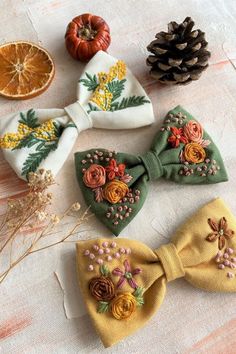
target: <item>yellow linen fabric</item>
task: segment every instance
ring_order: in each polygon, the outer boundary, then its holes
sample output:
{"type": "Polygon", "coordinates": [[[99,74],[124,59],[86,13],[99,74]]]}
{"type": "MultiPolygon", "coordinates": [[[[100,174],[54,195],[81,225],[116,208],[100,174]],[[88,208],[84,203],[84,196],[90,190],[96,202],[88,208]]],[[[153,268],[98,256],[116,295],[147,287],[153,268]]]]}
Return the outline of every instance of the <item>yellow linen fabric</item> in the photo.
{"type": "MultiPolygon", "coordinates": [[[[98,239],[78,242],[76,246],[78,279],[87,308],[97,331],[105,347],[109,347],[142,327],[160,307],[166,292],[166,283],[179,277],[183,277],[194,286],[213,292],[236,292],[236,278],[232,279],[227,276],[228,271],[236,276],[236,270],[228,267],[219,268],[215,258],[219,250],[218,239],[210,243],[206,238],[213,231],[208,222],[209,217],[216,222],[217,228],[220,220],[224,217],[227,221],[227,228],[236,232],[236,219],[221,199],[215,199],[201,208],[193,215],[177,230],[170,243],[162,246],[158,249],[153,251],[141,242],[122,238],[113,240],[109,239],[98,239]],[[92,295],[89,289],[89,283],[92,278],[101,276],[99,269],[98,259],[102,259],[103,265],[107,266],[110,272],[109,276],[115,286],[115,298],[121,294],[126,293],[134,294],[135,289],[130,286],[127,276],[122,287],[117,289],[119,277],[111,272],[117,268],[124,273],[124,263],[127,259],[132,270],[141,269],[133,273],[133,278],[139,287],[144,289],[143,298],[144,302],[143,306],[138,306],[128,319],[117,320],[112,314],[110,301],[107,312],[101,313],[97,311],[98,302],[92,295]],[[99,253],[101,249],[105,252],[99,256],[99,253]],[[120,257],[116,258],[117,252],[120,257]]],[[[236,251],[236,236],[232,234],[232,238],[226,238],[225,247],[221,250],[222,254],[229,249],[236,251]]]]}

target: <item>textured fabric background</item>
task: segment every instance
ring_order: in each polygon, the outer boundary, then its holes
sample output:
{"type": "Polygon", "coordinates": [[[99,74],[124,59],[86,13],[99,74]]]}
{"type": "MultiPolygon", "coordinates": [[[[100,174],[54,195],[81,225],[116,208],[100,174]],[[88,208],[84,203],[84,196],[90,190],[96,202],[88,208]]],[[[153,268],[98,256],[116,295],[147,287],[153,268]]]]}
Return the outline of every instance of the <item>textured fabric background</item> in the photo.
{"type": "MultiPolygon", "coordinates": [[[[104,17],[111,27],[112,41],[109,51],[112,55],[124,59],[146,90],[153,102],[156,121],[153,126],[130,131],[118,131],[92,130],[81,133],[74,149],[76,151],[100,146],[125,152],[142,154],[148,149],[156,131],[161,125],[161,120],[168,110],[180,104],[202,123],[220,149],[229,175],[229,182],[215,185],[197,186],[183,186],[164,181],[150,183],[150,189],[145,206],[121,236],[139,240],[154,248],[167,241],[177,226],[199,206],[217,196],[221,196],[236,215],[236,155],[236,92],[236,9],[234,0],[181,0],[93,0],[89,1],[65,0],[1,0],[0,42],[18,39],[25,39],[38,42],[50,51],[55,60],[56,76],[46,93],[30,101],[12,102],[0,98],[0,117],[15,111],[33,107],[44,108],[63,107],[75,101],[77,81],[81,74],[84,65],[75,61],[67,54],[63,39],[66,25],[74,16],[88,11],[104,17]],[[185,87],[166,87],[158,85],[148,74],[145,62],[147,54],[145,47],[154,38],[155,32],[167,29],[167,23],[172,20],[179,22],[190,15],[205,33],[212,53],[209,67],[200,80],[185,87]]],[[[75,266],[75,250],[72,244],[63,247],[51,249],[29,258],[17,268],[0,288],[0,353],[51,353],[102,353],[104,349],[84,308],[76,281],[75,266]]],[[[146,352],[158,354],[191,353],[235,354],[236,322],[236,294],[211,294],[194,288],[181,279],[168,284],[167,295],[159,311],[142,331],[133,335],[113,348],[106,350],[106,353],[141,353],[146,352]]],[[[63,209],[76,199],[82,200],[75,176],[72,152],[57,178],[60,186],[53,189],[56,196],[55,207],[58,212],[62,210],[61,200],[65,201],[63,209]]],[[[25,190],[25,183],[19,180],[0,154],[0,212],[3,212],[7,197],[17,195],[25,190]]],[[[109,231],[94,218],[83,238],[110,236],[109,231]]]]}

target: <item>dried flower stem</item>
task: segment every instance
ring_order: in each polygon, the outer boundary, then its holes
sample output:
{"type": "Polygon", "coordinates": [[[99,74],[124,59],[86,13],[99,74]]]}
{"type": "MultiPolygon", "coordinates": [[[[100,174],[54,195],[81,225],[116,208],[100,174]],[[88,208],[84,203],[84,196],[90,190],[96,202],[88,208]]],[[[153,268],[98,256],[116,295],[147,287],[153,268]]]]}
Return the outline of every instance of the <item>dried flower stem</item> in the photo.
{"type": "Polygon", "coordinates": [[[27,257],[32,254],[55,246],[64,243],[72,236],[82,231],[78,230],[81,225],[89,219],[92,215],[88,214],[89,208],[79,217],[78,212],[80,209],[80,204],[77,202],[65,210],[63,214],[60,216],[46,212],[47,206],[51,204],[52,194],[47,192],[48,187],[55,183],[50,171],[39,170],[39,172],[29,174],[29,191],[24,197],[14,200],[9,200],[7,210],[0,225],[0,260],[2,255],[7,254],[5,270],[0,273],[0,284],[4,281],[13,268],[14,268],[27,257]],[[66,218],[73,218],[73,225],[62,238],[46,245],[41,243],[44,240],[51,235],[55,235],[55,232],[59,225],[66,218]],[[40,227],[41,231],[31,233],[26,238],[22,233],[24,229],[30,228],[44,220],[48,220],[47,225],[40,227]],[[22,247],[15,247],[15,243],[16,239],[22,239],[23,236],[22,247]],[[17,256],[14,256],[17,250],[17,256]]]}

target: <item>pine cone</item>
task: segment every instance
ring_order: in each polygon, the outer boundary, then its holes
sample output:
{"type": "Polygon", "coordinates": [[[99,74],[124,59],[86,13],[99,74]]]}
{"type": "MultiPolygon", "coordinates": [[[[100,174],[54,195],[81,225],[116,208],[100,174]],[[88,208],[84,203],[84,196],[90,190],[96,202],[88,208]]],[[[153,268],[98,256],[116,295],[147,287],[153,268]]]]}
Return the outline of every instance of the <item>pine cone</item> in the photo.
{"type": "Polygon", "coordinates": [[[198,29],[192,31],[194,24],[193,20],[188,16],[181,25],[171,21],[168,25],[168,33],[163,31],[155,35],[156,39],[149,44],[147,48],[153,55],[149,55],[147,59],[147,65],[151,66],[150,75],[161,83],[170,84],[185,84],[189,83],[193,80],[197,80],[208,66],[208,60],[210,56],[210,52],[206,50],[207,44],[208,44],[205,39],[205,33],[198,29]]]}

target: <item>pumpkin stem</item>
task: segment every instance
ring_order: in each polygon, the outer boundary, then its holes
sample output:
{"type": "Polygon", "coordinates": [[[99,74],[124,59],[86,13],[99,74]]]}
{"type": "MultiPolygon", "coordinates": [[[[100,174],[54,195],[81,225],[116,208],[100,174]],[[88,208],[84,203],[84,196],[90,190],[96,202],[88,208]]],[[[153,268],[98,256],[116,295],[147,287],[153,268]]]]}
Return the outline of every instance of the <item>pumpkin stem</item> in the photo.
{"type": "Polygon", "coordinates": [[[78,31],[78,37],[79,37],[85,40],[93,40],[95,37],[97,33],[97,31],[92,29],[90,25],[88,25],[90,24],[86,25],[80,29],[78,31]]]}

